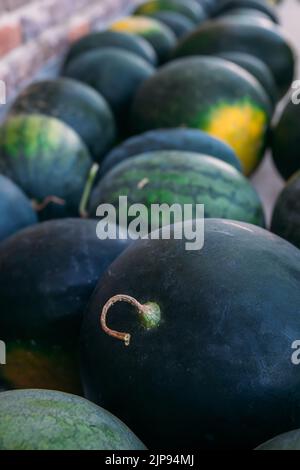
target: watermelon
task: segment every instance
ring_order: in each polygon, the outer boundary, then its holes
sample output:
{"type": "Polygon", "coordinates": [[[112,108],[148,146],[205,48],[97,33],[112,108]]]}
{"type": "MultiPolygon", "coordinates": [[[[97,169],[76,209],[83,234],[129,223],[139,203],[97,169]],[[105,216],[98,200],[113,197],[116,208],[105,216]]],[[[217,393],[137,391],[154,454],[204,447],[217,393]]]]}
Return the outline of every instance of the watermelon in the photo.
{"type": "Polygon", "coordinates": [[[153,13],[149,16],[160,21],[170,28],[178,39],[182,37],[192,30],[194,29],[194,23],[190,19],[183,15],[179,13],[171,11],[160,11],[153,13]]]}
{"type": "Polygon", "coordinates": [[[0,376],[9,388],[51,388],[68,391],[80,391],[79,373],[77,359],[77,341],[83,313],[87,302],[98,280],[109,265],[128,245],[127,240],[99,240],[96,235],[96,221],[81,219],[65,219],[41,223],[21,231],[0,244],[0,323],[1,339],[7,344],[7,363],[5,367],[0,368],[0,376]]]}
{"type": "Polygon", "coordinates": [[[268,95],[273,105],[275,106],[277,102],[279,97],[277,88],[273,77],[269,69],[266,64],[256,57],[252,55],[246,53],[238,52],[224,52],[217,55],[222,58],[230,61],[240,66],[246,70],[254,76],[262,86],[268,95]]]}
{"type": "Polygon", "coordinates": [[[257,447],[256,450],[268,451],[269,450],[289,450],[287,451],[296,450],[300,450],[300,430],[298,429],[280,435],[273,438],[257,447]]]}
{"type": "Polygon", "coordinates": [[[0,128],[0,172],[10,178],[21,187],[28,197],[38,202],[42,202],[50,198],[57,198],[63,202],[62,208],[64,215],[79,215],[78,209],[82,194],[92,163],[90,155],[86,147],[74,130],[56,118],[35,114],[20,114],[8,118],[0,128]]]}
{"type": "Polygon", "coordinates": [[[37,217],[29,200],[20,188],[10,180],[4,176],[0,174],[0,242],[2,241],[23,228],[31,225],[37,223],[37,217]]]}
{"type": "Polygon", "coordinates": [[[223,12],[220,16],[218,14],[217,18],[227,18],[244,17],[250,19],[254,18],[258,19],[262,19],[273,22],[272,21],[268,15],[260,10],[247,8],[236,8],[231,10],[223,12]]]}
{"type": "Polygon", "coordinates": [[[104,174],[117,164],[131,157],[148,152],[162,150],[176,150],[199,153],[216,157],[232,165],[238,170],[242,170],[240,162],[231,148],[224,142],[211,136],[204,132],[194,129],[174,128],[176,129],[161,129],[150,131],[140,135],[132,137],[113,149],[105,158],[100,168],[100,175],[104,174]]]}
{"type": "MultiPolygon", "coordinates": [[[[300,370],[291,363],[293,341],[300,339],[300,251],[284,240],[256,226],[236,221],[205,219],[204,244],[202,249],[187,251],[186,239],[174,239],[175,233],[171,232],[171,239],[145,239],[137,241],[112,264],[94,291],[84,318],[81,340],[81,365],[85,396],[115,413],[140,437],[148,448],[183,449],[251,449],[277,434],[295,428],[300,419],[300,370]],[[112,328],[116,333],[125,332],[119,339],[112,337],[112,328]],[[125,294],[133,298],[131,307],[127,302],[125,294]]],[[[191,236],[191,229],[196,237],[197,225],[187,221],[183,227],[191,236]]]]}
{"type": "Polygon", "coordinates": [[[279,23],[279,19],[276,13],[274,8],[273,8],[265,2],[260,0],[222,0],[218,2],[218,7],[216,7],[213,16],[219,16],[225,14],[229,14],[227,15],[233,14],[237,10],[243,11],[244,10],[252,11],[255,13],[261,13],[269,19],[275,23],[279,23]]]}
{"type": "Polygon", "coordinates": [[[299,153],[300,141],[299,129],[300,123],[300,113],[299,98],[299,89],[296,89],[295,94],[296,101],[294,103],[294,99],[288,101],[283,108],[280,117],[273,130],[272,135],[272,157],[277,169],[282,177],[287,180],[296,172],[300,169],[300,151],[299,153]]]}
{"type": "Polygon", "coordinates": [[[132,53],[118,48],[109,47],[84,53],[72,61],[67,66],[64,73],[69,77],[74,78],[91,86],[105,97],[112,108],[118,122],[122,128],[127,120],[127,115],[133,98],[139,86],[154,73],[155,68],[143,59],[132,53]]]}
{"type": "Polygon", "coordinates": [[[273,75],[281,97],[287,92],[293,80],[295,61],[294,52],[290,44],[279,27],[266,20],[253,18],[236,17],[234,18],[225,18],[205,24],[184,38],[178,45],[174,53],[175,57],[195,55],[215,55],[221,52],[242,52],[251,54],[265,62],[273,75]]]}
{"type": "Polygon", "coordinates": [[[111,31],[125,32],[135,34],[144,38],[152,45],[157,54],[158,58],[160,64],[166,62],[170,57],[172,51],[176,44],[176,37],[172,30],[162,22],[146,16],[129,16],[115,22],[111,27],[111,31]]]}
{"type": "Polygon", "coordinates": [[[63,70],[66,68],[67,64],[82,54],[89,51],[105,47],[115,47],[123,49],[136,54],[154,66],[157,65],[157,55],[150,43],[140,36],[123,32],[109,31],[101,31],[97,32],[93,32],[82,37],[71,45],[65,58],[63,66],[63,70]]]}
{"type": "MultiPolygon", "coordinates": [[[[263,226],[264,222],[263,210],[257,194],[248,181],[240,172],[230,165],[216,158],[194,153],[174,151],[158,151],[148,153],[127,159],[115,167],[103,177],[93,191],[90,203],[89,213],[91,217],[95,216],[97,208],[100,204],[108,203],[117,208],[120,196],[128,196],[128,206],[136,203],[145,205],[150,212],[152,204],[165,204],[172,205],[176,203],[181,205],[188,204],[205,204],[205,217],[216,217],[246,221],[263,226]]],[[[142,214],[143,221],[149,224],[149,232],[153,226],[160,226],[160,217],[157,221],[154,215],[150,221],[147,213],[147,220],[142,214]]]]}
{"type": "Polygon", "coordinates": [[[279,196],[275,206],[272,219],[271,230],[285,239],[292,243],[300,249],[300,171],[298,171],[288,182],[279,196]]]}
{"type": "Polygon", "coordinates": [[[0,425],[0,450],[7,450],[133,450],[144,450],[145,446],[141,442],[122,422],[105,410],[78,396],[49,390],[18,390],[1,394],[0,411],[1,418],[0,425]]]}
{"type": "Polygon", "coordinates": [[[137,7],[134,14],[141,15],[148,15],[154,13],[158,11],[171,11],[182,14],[188,18],[196,24],[206,19],[206,15],[203,8],[194,0],[186,0],[183,2],[180,0],[150,0],[137,7]]]}
{"type": "Polygon", "coordinates": [[[35,83],[27,87],[18,97],[14,103],[11,110],[11,114],[28,113],[38,113],[54,117],[63,121],[75,130],[86,144],[94,160],[101,161],[102,157],[114,144],[116,137],[116,128],[114,118],[112,112],[107,103],[102,97],[91,88],[84,84],[67,78],[60,78],[53,80],[47,80],[35,83]]]}
{"type": "Polygon", "coordinates": [[[214,57],[192,57],[177,60],[163,67],[152,77],[145,82],[138,91],[133,103],[132,114],[132,128],[137,133],[156,128],[164,128],[181,126],[201,129],[231,145],[240,159],[245,173],[250,174],[260,163],[264,150],[270,118],[272,114],[270,101],[262,87],[253,76],[239,66],[220,58],[214,57]]]}

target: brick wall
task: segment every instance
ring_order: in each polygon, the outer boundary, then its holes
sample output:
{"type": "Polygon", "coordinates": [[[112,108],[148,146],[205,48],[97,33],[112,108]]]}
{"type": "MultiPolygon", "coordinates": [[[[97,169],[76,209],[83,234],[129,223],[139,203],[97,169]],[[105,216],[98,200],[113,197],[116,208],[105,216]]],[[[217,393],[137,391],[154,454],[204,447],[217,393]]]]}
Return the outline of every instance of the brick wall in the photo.
{"type": "Polygon", "coordinates": [[[29,81],[53,58],[58,59],[63,56],[68,46],[74,41],[91,30],[103,28],[118,16],[125,14],[136,1],[132,0],[0,0],[0,79],[6,83],[7,99],[11,100],[18,91],[29,81]]]}

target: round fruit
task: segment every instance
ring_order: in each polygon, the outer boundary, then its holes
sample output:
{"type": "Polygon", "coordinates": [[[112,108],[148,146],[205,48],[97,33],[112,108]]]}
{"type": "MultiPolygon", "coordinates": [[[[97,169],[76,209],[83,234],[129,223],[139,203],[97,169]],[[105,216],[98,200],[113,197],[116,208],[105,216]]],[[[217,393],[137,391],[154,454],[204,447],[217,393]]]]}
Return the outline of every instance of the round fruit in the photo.
{"type": "Polygon", "coordinates": [[[1,419],[0,424],[0,450],[7,450],[145,450],[144,444],[118,419],[105,410],[77,396],[49,390],[19,390],[1,393],[0,410],[1,419]]]}
{"type": "Polygon", "coordinates": [[[41,81],[28,86],[19,96],[13,104],[11,114],[26,113],[34,113],[48,115],[59,119],[63,121],[75,130],[86,144],[92,156],[96,161],[100,161],[105,153],[113,146],[116,138],[116,129],[113,114],[105,100],[91,88],[84,84],[67,78],[60,78],[60,79],[41,81]]]}
{"type": "Polygon", "coordinates": [[[90,156],[86,147],[74,130],[56,118],[34,114],[21,114],[7,118],[0,130],[0,172],[9,177],[22,188],[29,198],[42,202],[50,198],[54,200],[62,200],[64,213],[78,215],[78,209],[82,194],[92,163],[90,156]]]}
{"type": "Polygon", "coordinates": [[[163,23],[147,16],[130,16],[117,21],[110,27],[114,31],[125,32],[135,34],[144,38],[152,45],[157,54],[160,63],[166,62],[169,58],[172,51],[176,44],[176,37],[172,30],[163,23]]]}
{"type": "Polygon", "coordinates": [[[112,108],[119,123],[126,123],[128,111],[132,100],[139,86],[154,73],[154,68],[145,60],[130,52],[117,48],[109,47],[84,53],[69,63],[65,71],[65,75],[83,82],[95,88],[108,102],[112,108]]]}
{"type": "MultiPolygon", "coordinates": [[[[145,239],[137,241],[112,264],[94,292],[84,319],[81,340],[81,358],[84,386],[86,396],[117,414],[137,433],[149,448],[185,448],[210,449],[251,449],[278,433],[294,428],[300,417],[300,370],[291,363],[293,341],[300,339],[300,251],[282,239],[258,227],[233,221],[205,219],[204,244],[202,249],[187,251],[186,239],[175,239],[172,231],[170,239],[145,239]],[[124,301],[112,306],[118,294],[129,295],[141,304],[138,311],[124,301]],[[130,342],[127,348],[104,327],[127,333],[119,338],[130,342]]],[[[198,234],[196,223],[186,222],[183,228],[187,237],[198,234]]],[[[176,225],[177,237],[182,226],[176,225]]]]}
{"type": "Polygon", "coordinates": [[[148,16],[150,16],[160,21],[170,28],[173,31],[177,38],[181,38],[194,29],[194,23],[190,19],[179,13],[171,11],[159,11],[148,16]]]}
{"type": "Polygon", "coordinates": [[[163,67],[152,77],[141,86],[134,100],[132,114],[132,126],[137,133],[156,128],[173,127],[189,127],[201,129],[231,145],[240,159],[245,173],[249,174],[256,168],[260,161],[265,147],[266,135],[271,115],[271,105],[266,93],[256,79],[243,69],[236,65],[217,57],[192,57],[175,61],[163,67]]]}
{"type": "Polygon", "coordinates": [[[288,101],[284,108],[277,124],[272,133],[272,154],[274,162],[279,172],[283,178],[287,180],[289,178],[300,169],[300,138],[299,131],[300,121],[299,88],[295,93],[295,99],[298,100],[294,102],[294,99],[288,101]]]}
{"type": "Polygon", "coordinates": [[[264,450],[262,451],[269,450],[300,450],[300,430],[298,429],[280,435],[275,437],[256,448],[256,450],[264,450]]]}
{"type": "Polygon", "coordinates": [[[37,223],[37,217],[30,202],[21,189],[10,180],[4,176],[0,174],[0,242],[7,238],[24,227],[37,223]]]}
{"type": "MultiPolygon", "coordinates": [[[[264,216],[261,204],[257,194],[248,181],[241,173],[230,165],[216,158],[194,153],[171,151],[158,151],[133,157],[124,161],[115,167],[102,178],[92,193],[89,214],[94,218],[98,206],[107,202],[118,208],[120,196],[128,196],[128,204],[144,204],[150,213],[153,204],[180,204],[183,208],[185,204],[192,204],[194,210],[197,204],[205,204],[205,217],[217,217],[244,221],[264,226],[264,216]]],[[[151,215],[150,220],[147,213],[146,217],[141,213],[141,218],[151,232],[151,227],[160,227],[160,215],[151,215]]]]}
{"type": "Polygon", "coordinates": [[[139,15],[150,15],[158,11],[171,11],[182,14],[191,20],[196,24],[202,21],[206,18],[206,15],[203,8],[194,0],[186,0],[183,2],[180,0],[150,0],[137,7],[135,13],[139,15]]]}
{"type": "Polygon", "coordinates": [[[174,53],[175,57],[194,55],[213,55],[225,52],[241,52],[250,54],[262,60],[269,68],[274,78],[281,97],[287,92],[293,80],[295,61],[293,49],[283,34],[280,28],[267,20],[252,18],[236,17],[234,18],[225,18],[215,21],[209,22],[187,36],[179,43],[174,53]]]}
{"type": "Polygon", "coordinates": [[[154,66],[157,64],[157,57],[155,52],[150,43],[141,37],[131,34],[113,31],[102,31],[98,32],[94,32],[82,37],[71,46],[64,61],[63,70],[71,60],[73,60],[83,53],[96,49],[107,47],[115,47],[123,49],[136,54],[154,66]]]}
{"type": "Polygon", "coordinates": [[[65,219],[38,224],[22,231],[2,243],[0,250],[0,324],[1,338],[7,345],[7,365],[0,369],[1,378],[5,381],[8,387],[19,388],[51,388],[69,391],[78,390],[79,384],[79,374],[77,360],[77,340],[84,310],[90,296],[98,280],[110,264],[129,244],[124,240],[99,240],[96,235],[97,221],[78,219],[65,219]]]}
{"type": "Polygon", "coordinates": [[[278,17],[274,9],[265,2],[263,2],[260,0],[223,0],[218,4],[218,8],[215,9],[213,16],[217,16],[225,14],[232,14],[236,10],[252,10],[255,12],[260,12],[264,14],[264,15],[275,23],[279,23],[278,17]]]}
{"type": "Polygon", "coordinates": [[[288,182],[278,199],[273,214],[271,229],[273,232],[292,243],[300,249],[300,171],[298,171],[288,182]]]}
{"type": "Polygon", "coordinates": [[[148,152],[162,150],[176,150],[199,153],[210,156],[213,156],[230,164],[240,171],[242,170],[240,162],[231,148],[224,142],[211,136],[204,132],[194,129],[175,128],[173,129],[162,129],[151,131],[145,133],[131,138],[125,141],[111,151],[105,158],[100,168],[101,175],[105,174],[114,166],[131,157],[139,155],[148,152]]]}

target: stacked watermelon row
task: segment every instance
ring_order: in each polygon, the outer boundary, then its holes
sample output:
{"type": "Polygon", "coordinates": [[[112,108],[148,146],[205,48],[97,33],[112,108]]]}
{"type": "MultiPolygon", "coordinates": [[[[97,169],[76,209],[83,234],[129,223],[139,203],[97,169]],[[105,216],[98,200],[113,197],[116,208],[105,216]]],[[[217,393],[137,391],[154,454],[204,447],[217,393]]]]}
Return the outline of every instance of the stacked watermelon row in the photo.
{"type": "MultiPolygon", "coordinates": [[[[299,110],[289,102],[275,127],[271,125],[279,101],[288,93],[294,77],[295,51],[279,25],[277,14],[267,1],[258,0],[150,0],[137,7],[133,15],[118,20],[105,31],[93,32],[74,43],[66,55],[59,78],[32,83],[18,95],[0,129],[0,332],[7,345],[7,365],[0,370],[0,378],[6,389],[48,389],[56,392],[36,390],[7,391],[0,402],[0,411],[5,417],[0,429],[0,448],[144,449],[143,445],[128,428],[104,410],[66,392],[84,396],[120,417],[150,448],[253,448],[271,437],[300,426],[299,374],[290,361],[291,340],[300,338],[300,205],[300,162],[297,150],[299,110]],[[153,204],[205,204],[205,246],[196,252],[186,252],[184,239],[130,241],[119,212],[116,221],[123,236],[118,239],[98,239],[96,215],[100,203],[117,207],[120,196],[126,196],[129,204],[142,204],[150,210],[153,204]],[[271,230],[282,238],[267,231],[263,206],[249,178],[258,169],[266,149],[271,146],[277,170],[289,180],[275,207],[271,230]],[[13,432],[17,421],[26,431],[26,442],[13,432]],[[46,438],[42,431],[44,422],[56,418],[46,438]],[[106,313],[116,303],[109,322],[114,331],[107,326],[106,313]],[[85,425],[74,439],[73,427],[80,428],[82,419],[85,425]],[[34,423],[27,419],[36,410],[34,423]]],[[[147,220],[149,233],[162,220],[147,220]]],[[[192,219],[183,226],[195,231],[198,222],[192,219]]]]}

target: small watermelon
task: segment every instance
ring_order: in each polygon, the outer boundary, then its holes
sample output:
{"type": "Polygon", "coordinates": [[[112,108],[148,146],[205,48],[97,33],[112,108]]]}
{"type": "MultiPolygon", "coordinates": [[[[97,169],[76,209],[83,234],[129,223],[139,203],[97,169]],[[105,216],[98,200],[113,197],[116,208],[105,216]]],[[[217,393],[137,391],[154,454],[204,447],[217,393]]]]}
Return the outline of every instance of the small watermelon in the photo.
{"type": "Polygon", "coordinates": [[[237,170],[242,171],[241,163],[231,148],[224,142],[204,132],[194,129],[175,128],[173,129],[160,129],[148,132],[131,138],[125,141],[111,151],[105,158],[100,168],[100,175],[104,174],[117,164],[131,157],[148,152],[162,150],[176,150],[199,153],[218,158],[234,166],[237,170]]]}
{"type": "Polygon", "coordinates": [[[194,0],[186,0],[183,2],[180,0],[150,0],[137,7],[134,14],[141,15],[148,15],[154,13],[158,11],[170,11],[182,14],[188,18],[196,24],[206,19],[206,15],[204,9],[194,0]]]}
{"type": "Polygon", "coordinates": [[[86,147],[74,130],[56,118],[35,114],[20,114],[9,117],[0,128],[0,172],[7,176],[20,186],[29,198],[41,203],[49,198],[54,198],[62,201],[64,214],[79,215],[79,205],[81,198],[92,163],[90,155],[86,147]]]}
{"type": "Polygon", "coordinates": [[[164,63],[169,59],[172,51],[176,44],[176,37],[172,30],[163,23],[153,18],[145,16],[130,16],[117,21],[111,26],[111,30],[115,31],[131,33],[142,37],[148,41],[152,45],[158,56],[159,63],[164,63]]]}
{"type": "Polygon", "coordinates": [[[266,451],[273,450],[281,450],[279,451],[285,450],[289,451],[293,450],[300,450],[300,430],[298,429],[280,435],[273,438],[257,447],[256,450],[266,451]]]}
{"type": "MultiPolygon", "coordinates": [[[[257,194],[248,181],[240,172],[230,165],[216,158],[194,153],[171,151],[158,151],[133,157],[124,161],[115,167],[101,179],[92,194],[89,213],[91,217],[95,217],[98,205],[105,203],[109,203],[118,208],[120,196],[128,196],[128,205],[136,204],[144,204],[150,213],[152,204],[178,204],[205,205],[205,216],[240,220],[263,226],[264,222],[263,210],[257,194]]],[[[154,227],[161,227],[161,220],[158,214],[158,220],[146,218],[141,214],[144,223],[149,224],[149,231],[154,227]]]]}
{"type": "Polygon", "coordinates": [[[121,450],[146,450],[141,442],[122,422],[105,410],[77,396],[50,390],[18,390],[1,394],[0,407],[0,450],[121,450]]]}
{"type": "Polygon", "coordinates": [[[17,186],[10,180],[4,176],[0,174],[0,242],[23,228],[31,225],[37,223],[37,216],[29,200],[20,188],[17,186]]]}
{"type": "Polygon", "coordinates": [[[271,231],[292,243],[300,249],[300,171],[298,171],[288,182],[277,200],[273,214],[271,227],[271,231]]]}
{"type": "Polygon", "coordinates": [[[267,133],[272,112],[270,101],[266,93],[258,81],[245,70],[229,61],[215,57],[192,57],[178,60],[164,66],[152,77],[145,82],[138,91],[133,103],[132,114],[132,128],[137,133],[156,128],[181,127],[190,127],[204,130],[213,136],[222,139],[230,145],[240,159],[245,173],[250,174],[259,164],[265,148],[267,133]]]}
{"type": "Polygon", "coordinates": [[[279,19],[277,13],[276,15],[275,9],[268,5],[265,1],[257,0],[220,0],[214,4],[217,5],[214,11],[214,16],[218,16],[226,14],[230,15],[234,13],[237,9],[241,11],[246,10],[252,11],[255,13],[260,13],[266,16],[267,18],[275,23],[279,23],[279,19]]]}
{"type": "Polygon", "coordinates": [[[190,19],[183,15],[179,13],[171,11],[157,11],[159,12],[153,13],[149,16],[160,21],[169,27],[174,33],[178,39],[184,36],[188,33],[194,29],[195,25],[190,19]]]}
{"type": "Polygon", "coordinates": [[[116,137],[116,128],[113,114],[106,101],[94,90],[86,85],[77,81],[65,78],[61,78],[53,80],[47,80],[35,83],[27,87],[18,97],[14,103],[11,110],[11,114],[28,113],[36,113],[43,114],[57,118],[63,121],[75,130],[86,144],[94,160],[100,161],[105,153],[111,148],[115,141],[116,137]]]}

